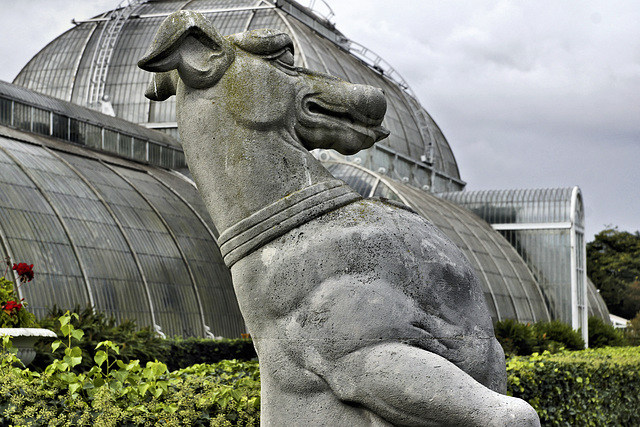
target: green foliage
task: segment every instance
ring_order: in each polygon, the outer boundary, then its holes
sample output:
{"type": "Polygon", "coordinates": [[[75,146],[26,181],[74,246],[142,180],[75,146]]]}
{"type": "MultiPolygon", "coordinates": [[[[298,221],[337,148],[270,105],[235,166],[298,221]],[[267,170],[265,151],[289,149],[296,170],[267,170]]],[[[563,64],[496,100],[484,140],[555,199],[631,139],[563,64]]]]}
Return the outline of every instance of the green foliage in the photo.
{"type": "Polygon", "coordinates": [[[580,332],[576,331],[569,325],[558,320],[547,322],[536,322],[535,327],[537,333],[541,340],[541,351],[548,350],[552,352],[560,347],[564,347],[568,350],[580,350],[585,348],[585,343],[581,336],[580,332]]]}
{"type": "Polygon", "coordinates": [[[599,291],[611,313],[629,319],[633,318],[640,310],[640,232],[632,233],[620,231],[616,228],[610,228],[602,231],[596,235],[594,241],[587,244],[587,267],[588,275],[599,291]]]}
{"type": "Polygon", "coordinates": [[[4,309],[0,310],[0,328],[33,327],[37,327],[35,316],[26,310],[26,303],[21,302],[14,288],[14,282],[9,280],[4,277],[0,277],[0,302],[4,308],[6,303],[11,302],[19,304],[21,308],[12,310],[4,309]]]}
{"type": "Polygon", "coordinates": [[[168,359],[162,359],[169,367],[169,369],[174,370],[187,367],[196,364],[208,363],[209,364],[231,359],[243,360],[247,361],[257,359],[257,355],[251,339],[227,339],[219,340],[192,338],[184,339],[176,338],[171,340],[166,340],[168,359]]]}
{"type": "Polygon", "coordinates": [[[535,330],[531,323],[525,324],[512,319],[506,319],[496,323],[494,329],[496,337],[502,346],[506,355],[527,355],[539,351],[539,341],[535,330]]]}
{"type": "Polygon", "coordinates": [[[589,317],[588,322],[588,332],[589,346],[592,348],[598,348],[610,346],[612,347],[617,346],[623,346],[629,344],[622,331],[615,328],[611,325],[607,324],[599,317],[589,317]]]}
{"type": "Polygon", "coordinates": [[[633,345],[640,346],[640,312],[634,318],[630,320],[628,328],[624,331],[625,337],[629,344],[629,345],[633,345]]]}
{"type": "Polygon", "coordinates": [[[494,328],[496,337],[502,346],[506,355],[529,355],[535,352],[540,352],[547,351],[554,353],[565,349],[572,350],[576,350],[583,349],[585,345],[579,332],[574,330],[568,325],[560,321],[540,322],[523,324],[511,319],[507,319],[502,321],[497,322],[494,328]]]}
{"type": "Polygon", "coordinates": [[[166,365],[158,361],[148,362],[143,366],[136,360],[125,362],[119,358],[123,348],[109,340],[99,342],[92,353],[93,365],[89,371],[80,373],[73,370],[82,363],[82,352],[76,344],[82,342],[87,335],[73,324],[80,316],[66,313],[58,319],[63,337],[51,346],[57,351],[63,350],[64,358],[55,360],[40,373],[15,367],[16,359],[12,352],[3,352],[0,361],[0,425],[41,426],[143,426],[152,425],[175,426],[258,426],[260,401],[259,392],[259,371],[257,362],[224,361],[214,365],[195,365],[185,370],[169,372],[166,365]]]}
{"type": "MultiPolygon", "coordinates": [[[[58,351],[63,351],[64,357],[55,360],[40,373],[21,368],[11,348],[9,337],[2,338],[3,351],[0,357],[0,425],[41,426],[119,426],[132,427],[153,425],[172,426],[207,426],[222,427],[259,425],[260,387],[259,369],[256,361],[246,362],[227,360],[214,364],[198,364],[171,373],[165,364],[157,361],[142,364],[136,360],[125,362],[119,358],[123,348],[109,340],[97,343],[92,353],[93,366],[86,372],[78,373],[73,370],[83,362],[78,345],[88,336],[74,325],[80,315],[65,313],[58,320],[63,337],[51,346],[58,351]]],[[[509,394],[526,400],[534,406],[546,426],[635,426],[640,424],[640,347],[619,347],[578,351],[510,358],[507,362],[509,394]]],[[[557,334],[556,327],[547,327],[548,333],[557,334]]],[[[558,336],[565,336],[562,327],[558,336]]]]}
{"type": "MultiPolygon", "coordinates": [[[[115,318],[109,317],[102,313],[94,313],[89,307],[82,310],[76,307],[75,314],[70,320],[74,328],[81,328],[85,333],[84,339],[76,344],[82,351],[82,362],[73,369],[77,372],[87,372],[93,365],[92,353],[99,342],[110,341],[118,345],[120,349],[119,358],[125,362],[138,359],[142,365],[150,361],[159,360],[166,364],[171,371],[202,363],[216,363],[226,359],[252,360],[257,358],[251,339],[224,339],[220,340],[196,338],[180,339],[182,338],[160,339],[150,326],[139,330],[134,321],[126,320],[118,324],[115,318]]],[[[52,353],[47,341],[42,341],[36,345],[37,356],[31,366],[35,370],[44,370],[54,359],[63,357],[61,348],[52,353]]],[[[45,319],[39,320],[42,327],[55,331],[61,339],[63,334],[57,319],[64,313],[56,308],[45,319]]]]}
{"type": "Polygon", "coordinates": [[[574,352],[536,354],[526,357],[514,357],[507,360],[508,383],[508,394],[526,400],[536,409],[544,426],[640,426],[640,413],[637,409],[640,405],[640,347],[619,347],[612,348],[590,349],[574,352]]]}
{"type": "MultiPolygon", "coordinates": [[[[39,321],[41,327],[49,329],[57,333],[59,338],[65,337],[65,328],[83,329],[84,333],[83,339],[75,343],[82,353],[82,361],[72,369],[77,372],[84,372],[90,370],[94,363],[92,355],[99,342],[109,341],[117,344],[120,350],[119,358],[126,363],[132,360],[140,360],[143,364],[149,361],[160,360],[168,360],[170,356],[165,342],[149,327],[139,329],[133,321],[126,320],[118,323],[114,317],[109,317],[102,313],[94,313],[92,309],[89,307],[82,310],[76,308],[71,316],[69,325],[61,326],[58,319],[65,314],[61,309],[54,308],[47,317],[39,321]]],[[[63,357],[62,348],[51,351],[48,341],[37,342],[36,349],[37,355],[31,367],[37,370],[44,370],[54,359],[63,357]]]]}

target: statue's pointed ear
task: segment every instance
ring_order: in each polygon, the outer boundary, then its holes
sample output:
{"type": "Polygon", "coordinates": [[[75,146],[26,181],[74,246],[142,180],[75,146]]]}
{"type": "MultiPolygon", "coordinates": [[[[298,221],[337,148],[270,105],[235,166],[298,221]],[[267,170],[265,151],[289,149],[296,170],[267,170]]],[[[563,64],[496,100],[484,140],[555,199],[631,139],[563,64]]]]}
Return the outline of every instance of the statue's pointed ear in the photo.
{"type": "Polygon", "coordinates": [[[201,14],[191,11],[178,11],[168,16],[159,27],[153,42],[144,56],[138,63],[139,67],[147,71],[158,72],[165,72],[176,69],[186,85],[195,88],[211,87],[218,81],[235,58],[235,54],[231,43],[221,36],[209,21],[201,14]]]}

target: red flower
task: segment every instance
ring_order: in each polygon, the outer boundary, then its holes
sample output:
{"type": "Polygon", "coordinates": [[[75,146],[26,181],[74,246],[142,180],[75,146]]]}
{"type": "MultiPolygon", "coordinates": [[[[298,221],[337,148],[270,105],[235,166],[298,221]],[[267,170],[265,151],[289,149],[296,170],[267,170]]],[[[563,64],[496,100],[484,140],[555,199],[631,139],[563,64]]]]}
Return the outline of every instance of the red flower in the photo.
{"type": "Polygon", "coordinates": [[[24,283],[24,282],[31,281],[34,277],[34,273],[32,269],[34,264],[29,265],[25,263],[21,263],[17,264],[13,263],[13,270],[15,270],[20,278],[20,281],[24,283]]]}
{"type": "Polygon", "coordinates": [[[9,315],[13,314],[15,312],[16,313],[22,309],[22,304],[18,303],[15,301],[8,301],[8,302],[2,305],[2,309],[9,315]]]}

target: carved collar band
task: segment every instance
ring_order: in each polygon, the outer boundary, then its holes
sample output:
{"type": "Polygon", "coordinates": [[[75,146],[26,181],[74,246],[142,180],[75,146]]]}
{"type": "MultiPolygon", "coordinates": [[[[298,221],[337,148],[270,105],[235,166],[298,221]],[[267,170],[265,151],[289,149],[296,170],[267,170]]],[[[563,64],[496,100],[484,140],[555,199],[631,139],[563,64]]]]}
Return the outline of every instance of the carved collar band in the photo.
{"type": "Polygon", "coordinates": [[[225,230],[218,238],[218,244],[221,250],[225,263],[229,268],[238,261],[267,243],[285,234],[291,230],[303,224],[328,212],[363,198],[340,180],[331,180],[316,184],[298,191],[269,205],[225,230]]]}

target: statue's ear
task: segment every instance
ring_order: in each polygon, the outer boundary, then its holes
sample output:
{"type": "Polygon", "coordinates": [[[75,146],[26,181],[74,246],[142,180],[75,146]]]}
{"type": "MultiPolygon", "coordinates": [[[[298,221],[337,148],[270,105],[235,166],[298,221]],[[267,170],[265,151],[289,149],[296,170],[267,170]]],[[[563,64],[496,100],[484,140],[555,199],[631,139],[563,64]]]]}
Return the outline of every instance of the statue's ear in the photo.
{"type": "Polygon", "coordinates": [[[191,11],[178,11],[168,16],[159,27],[153,42],[144,56],[138,63],[139,67],[147,71],[156,72],[165,72],[176,69],[182,81],[188,86],[194,88],[204,88],[213,86],[224,74],[235,58],[235,54],[231,43],[221,36],[209,21],[201,14],[191,11]]]}

